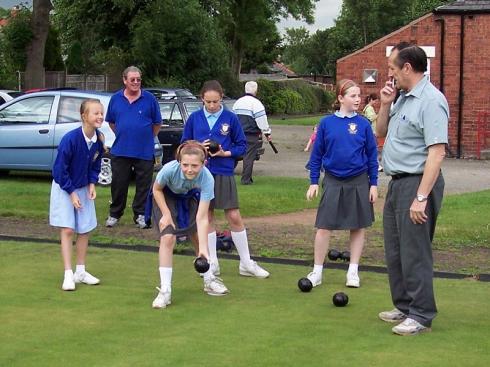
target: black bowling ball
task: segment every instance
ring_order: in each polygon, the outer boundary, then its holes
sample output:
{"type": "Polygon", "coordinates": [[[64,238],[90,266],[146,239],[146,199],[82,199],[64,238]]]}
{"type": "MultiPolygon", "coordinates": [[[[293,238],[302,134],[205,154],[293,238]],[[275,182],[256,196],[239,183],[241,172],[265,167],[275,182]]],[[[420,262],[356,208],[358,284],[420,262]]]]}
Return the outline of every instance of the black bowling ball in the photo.
{"type": "Polygon", "coordinates": [[[211,140],[210,141],[208,147],[209,152],[212,154],[214,154],[220,151],[220,146],[218,142],[211,140]]]}
{"type": "Polygon", "coordinates": [[[298,285],[299,289],[303,292],[310,292],[313,287],[313,285],[311,281],[307,278],[301,278],[300,280],[299,278],[298,285]]]}
{"type": "Polygon", "coordinates": [[[194,260],[194,264],[195,270],[199,273],[205,273],[209,270],[210,266],[209,262],[203,257],[198,257],[194,260]]]}
{"type": "Polygon", "coordinates": [[[332,300],[333,304],[337,307],[343,307],[347,305],[349,300],[348,296],[344,293],[343,292],[339,292],[334,294],[332,300]]]}
{"type": "Polygon", "coordinates": [[[329,260],[334,261],[338,260],[341,256],[341,254],[338,250],[332,249],[328,251],[328,255],[329,260]]]}

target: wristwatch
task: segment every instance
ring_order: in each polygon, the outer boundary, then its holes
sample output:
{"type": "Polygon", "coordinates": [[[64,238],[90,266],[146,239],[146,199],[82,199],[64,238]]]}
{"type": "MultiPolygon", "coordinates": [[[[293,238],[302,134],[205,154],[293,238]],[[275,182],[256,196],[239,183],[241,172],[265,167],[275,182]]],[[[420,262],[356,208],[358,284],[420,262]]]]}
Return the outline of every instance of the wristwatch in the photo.
{"type": "Polygon", "coordinates": [[[417,197],[416,198],[418,202],[423,202],[427,201],[428,197],[421,194],[417,194],[417,197]]]}

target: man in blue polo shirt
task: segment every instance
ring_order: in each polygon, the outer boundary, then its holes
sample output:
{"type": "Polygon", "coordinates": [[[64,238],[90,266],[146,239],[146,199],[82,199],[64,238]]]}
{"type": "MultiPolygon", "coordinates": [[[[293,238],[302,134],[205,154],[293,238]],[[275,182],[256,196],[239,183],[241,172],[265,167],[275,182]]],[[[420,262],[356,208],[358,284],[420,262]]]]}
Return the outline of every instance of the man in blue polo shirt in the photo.
{"type": "Polygon", "coordinates": [[[115,93],[109,103],[106,119],[114,133],[116,137],[111,150],[111,161],[113,178],[111,188],[112,201],[109,214],[106,223],[106,227],[113,227],[123,214],[126,206],[129,183],[133,172],[135,176],[136,190],[132,206],[134,215],[133,220],[139,228],[146,228],[146,223],[144,217],[146,198],[152,182],[153,166],[154,138],[159,132],[162,120],[158,102],[152,94],[141,89],[141,70],[133,65],[123,71],[123,81],[125,88],[115,93]]]}

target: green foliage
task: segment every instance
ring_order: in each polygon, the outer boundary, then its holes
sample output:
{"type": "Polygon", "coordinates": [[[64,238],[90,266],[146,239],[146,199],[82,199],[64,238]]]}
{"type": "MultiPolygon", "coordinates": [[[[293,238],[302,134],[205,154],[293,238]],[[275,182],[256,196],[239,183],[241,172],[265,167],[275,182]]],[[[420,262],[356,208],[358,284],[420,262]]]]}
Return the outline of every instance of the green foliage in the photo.
{"type": "Polygon", "coordinates": [[[32,39],[32,34],[29,23],[31,12],[26,8],[22,8],[15,17],[10,17],[7,25],[2,30],[2,42],[3,46],[2,50],[6,63],[11,70],[25,70],[26,62],[27,60],[25,50],[26,47],[32,39]]]}
{"type": "Polygon", "coordinates": [[[7,17],[10,13],[8,9],[3,9],[5,8],[0,7],[0,18],[2,18],[7,17]]]}
{"type": "Polygon", "coordinates": [[[47,38],[45,47],[44,66],[47,71],[61,71],[65,69],[63,61],[61,55],[61,43],[59,37],[59,33],[52,25],[49,29],[48,37],[47,38]]]}
{"type": "Polygon", "coordinates": [[[158,76],[165,79],[174,78],[187,80],[189,85],[193,89],[198,89],[204,80],[216,78],[226,69],[227,53],[227,48],[219,33],[217,26],[207,14],[203,12],[197,0],[192,1],[184,0],[157,0],[133,20],[131,28],[132,40],[132,57],[135,64],[140,65],[145,73],[150,76],[158,76]]]}
{"type": "Polygon", "coordinates": [[[83,55],[82,46],[80,41],[75,40],[71,45],[68,51],[68,56],[66,62],[67,73],[80,74],[84,72],[85,67],[83,61],[83,55]]]}
{"type": "Polygon", "coordinates": [[[316,113],[330,108],[329,102],[331,97],[321,88],[310,84],[304,80],[274,81],[259,79],[258,97],[263,103],[268,113],[273,114],[301,114],[316,113]]]}
{"type": "Polygon", "coordinates": [[[324,30],[318,30],[315,34],[311,35],[303,28],[288,30],[284,40],[283,61],[294,70],[300,73],[315,73],[331,75],[335,75],[336,69],[336,60],[360,48],[422,16],[438,6],[448,2],[450,0],[401,0],[397,1],[387,0],[344,0],[342,6],[341,13],[335,21],[335,26],[324,30]]]}

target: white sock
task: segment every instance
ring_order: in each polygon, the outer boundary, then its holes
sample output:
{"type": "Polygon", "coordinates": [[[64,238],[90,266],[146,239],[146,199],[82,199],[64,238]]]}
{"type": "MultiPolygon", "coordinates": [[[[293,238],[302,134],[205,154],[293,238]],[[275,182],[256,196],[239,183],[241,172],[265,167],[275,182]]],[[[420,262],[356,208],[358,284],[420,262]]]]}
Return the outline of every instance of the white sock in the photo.
{"type": "Polygon", "coordinates": [[[85,265],[78,265],[77,263],[76,268],[76,273],[82,274],[85,273],[86,269],[85,271],[85,265]]]}
{"type": "Polygon", "coordinates": [[[204,281],[208,281],[214,278],[215,277],[212,271],[211,266],[210,268],[207,272],[203,274],[203,277],[204,281]]]}
{"type": "Polygon", "coordinates": [[[355,275],[358,271],[358,264],[351,264],[353,263],[349,264],[348,273],[355,273],[355,275]]]}
{"type": "Polygon", "coordinates": [[[218,263],[217,252],[216,247],[217,235],[215,230],[214,232],[208,233],[208,244],[209,258],[210,262],[218,263]]]}
{"type": "Polygon", "coordinates": [[[239,232],[235,232],[231,231],[231,235],[236,248],[240,258],[240,262],[243,264],[248,264],[251,260],[250,256],[247,236],[246,231],[246,229],[242,230],[244,231],[239,232]]]}
{"type": "Polygon", "coordinates": [[[65,269],[64,276],[66,278],[73,278],[73,271],[70,269],[66,270],[65,269]]]}
{"type": "Polygon", "coordinates": [[[159,267],[160,278],[161,282],[161,290],[164,291],[171,291],[172,271],[172,267],[159,267]]]}
{"type": "Polygon", "coordinates": [[[317,273],[322,274],[323,268],[323,264],[320,265],[314,264],[313,272],[317,273]]]}

